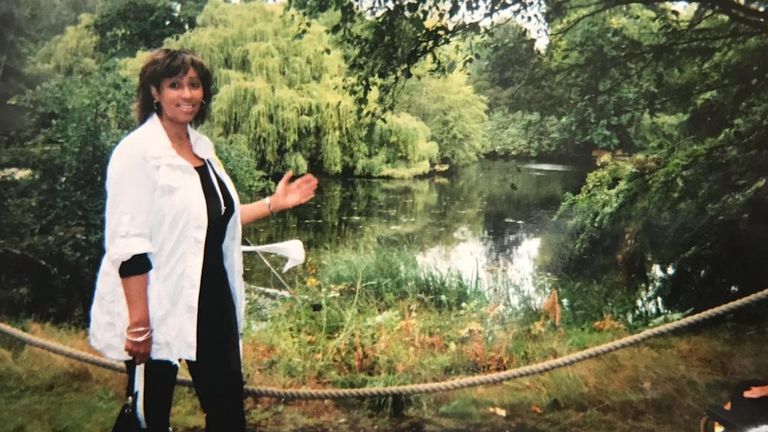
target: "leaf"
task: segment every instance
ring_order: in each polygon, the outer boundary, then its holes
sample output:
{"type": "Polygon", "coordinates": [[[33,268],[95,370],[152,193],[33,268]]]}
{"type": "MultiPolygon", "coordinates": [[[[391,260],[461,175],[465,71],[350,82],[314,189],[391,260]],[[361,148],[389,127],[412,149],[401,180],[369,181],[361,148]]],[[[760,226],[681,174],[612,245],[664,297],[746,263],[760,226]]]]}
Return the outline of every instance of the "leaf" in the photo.
{"type": "Polygon", "coordinates": [[[499,407],[491,407],[487,409],[489,410],[487,411],[491,413],[501,417],[506,417],[508,412],[504,409],[499,407]]]}
{"type": "Polygon", "coordinates": [[[615,320],[612,315],[609,314],[604,317],[604,319],[593,323],[593,328],[598,331],[623,330],[624,328],[623,324],[615,320]]]}
{"type": "Polygon", "coordinates": [[[542,305],[542,310],[554,324],[554,325],[559,327],[561,318],[561,307],[559,303],[558,295],[556,290],[552,290],[549,295],[545,301],[542,305]]]}

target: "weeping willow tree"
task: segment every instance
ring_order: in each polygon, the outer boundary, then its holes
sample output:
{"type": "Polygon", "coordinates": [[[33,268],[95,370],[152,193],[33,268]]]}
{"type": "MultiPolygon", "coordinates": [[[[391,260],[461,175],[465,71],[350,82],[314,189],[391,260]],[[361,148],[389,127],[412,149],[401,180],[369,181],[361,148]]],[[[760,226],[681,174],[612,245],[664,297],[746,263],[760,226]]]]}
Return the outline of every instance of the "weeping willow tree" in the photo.
{"type": "Polygon", "coordinates": [[[395,113],[387,115],[375,125],[372,131],[370,141],[375,153],[374,157],[368,161],[370,166],[369,170],[373,171],[378,169],[377,174],[385,177],[406,178],[426,173],[430,168],[430,161],[436,160],[438,155],[438,144],[430,139],[430,129],[426,124],[417,118],[407,113],[395,113]]]}
{"type": "MultiPolygon", "coordinates": [[[[258,186],[253,177],[290,169],[297,173],[309,171],[329,174],[388,175],[393,167],[411,169],[417,165],[416,175],[429,170],[429,161],[435,154],[433,145],[428,143],[429,131],[422,122],[384,122],[370,129],[359,118],[359,109],[354,100],[342,87],[345,66],[341,53],[333,47],[322,26],[294,12],[285,12],[281,6],[257,3],[233,4],[211,1],[198,18],[198,27],[168,42],[167,46],[190,49],[202,57],[214,71],[215,82],[212,118],[205,128],[220,148],[225,163],[232,164],[236,180],[258,186]],[[371,141],[372,129],[393,129],[386,140],[371,141]],[[395,149],[409,146],[422,150],[423,155],[405,154],[395,149]],[[416,128],[408,134],[399,130],[405,127],[416,128]]],[[[142,55],[128,62],[127,69],[136,69],[143,59],[142,55]]]]}
{"type": "Polygon", "coordinates": [[[362,157],[355,106],[350,98],[336,89],[340,87],[340,70],[344,69],[341,56],[332,50],[322,29],[317,26],[309,26],[303,34],[298,33],[304,20],[296,14],[283,14],[280,8],[255,3],[235,5],[213,2],[200,14],[198,28],[181,36],[174,44],[190,48],[204,58],[216,72],[218,90],[214,99],[212,129],[214,136],[247,143],[256,165],[276,170],[289,169],[302,173],[310,169],[336,175],[358,158],[362,157]]]}

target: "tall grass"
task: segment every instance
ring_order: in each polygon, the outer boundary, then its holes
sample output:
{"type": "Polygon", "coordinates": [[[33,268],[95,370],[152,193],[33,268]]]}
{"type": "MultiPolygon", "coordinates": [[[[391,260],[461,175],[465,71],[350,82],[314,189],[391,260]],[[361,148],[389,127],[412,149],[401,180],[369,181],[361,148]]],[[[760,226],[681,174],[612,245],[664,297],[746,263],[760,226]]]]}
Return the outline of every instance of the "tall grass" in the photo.
{"type": "Polygon", "coordinates": [[[463,348],[465,339],[472,338],[471,332],[482,332],[484,317],[485,298],[478,286],[451,274],[434,274],[420,268],[412,254],[404,249],[374,249],[325,253],[321,263],[310,263],[302,281],[294,289],[293,296],[277,304],[270,313],[265,327],[247,338],[254,350],[267,354],[248,371],[252,376],[267,375],[292,384],[352,387],[407,383],[468,369],[463,348]]]}

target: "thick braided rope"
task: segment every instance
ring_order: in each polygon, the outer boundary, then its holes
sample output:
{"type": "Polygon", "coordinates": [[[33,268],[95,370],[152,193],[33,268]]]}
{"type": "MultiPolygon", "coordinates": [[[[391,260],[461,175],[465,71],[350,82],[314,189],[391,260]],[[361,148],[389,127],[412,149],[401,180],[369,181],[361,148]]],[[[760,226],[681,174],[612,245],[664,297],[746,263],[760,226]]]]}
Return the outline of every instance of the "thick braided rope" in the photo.
{"type": "MultiPolygon", "coordinates": [[[[650,338],[662,335],[728,313],[745,306],[768,298],[768,288],[759,292],[728,303],[679,320],[646,330],[624,338],[554,359],[505,371],[450,380],[441,382],[373,388],[341,389],[282,389],[270,387],[245,387],[245,395],[285,399],[332,399],[378,397],[402,395],[411,395],[452,391],[477,386],[497,384],[510,380],[539,374],[574,364],[637,344],[650,338]]],[[[0,330],[33,346],[70,358],[108,369],[125,372],[123,364],[78,351],[40,339],[0,322],[0,330]]],[[[190,379],[179,379],[177,384],[191,386],[190,379]]]]}
{"type": "Polygon", "coordinates": [[[72,349],[63,345],[43,339],[17,329],[0,321],[0,331],[23,342],[28,345],[36,347],[62,356],[71,359],[86,363],[106,369],[125,373],[126,369],[123,363],[110,360],[103,357],[72,349]]]}

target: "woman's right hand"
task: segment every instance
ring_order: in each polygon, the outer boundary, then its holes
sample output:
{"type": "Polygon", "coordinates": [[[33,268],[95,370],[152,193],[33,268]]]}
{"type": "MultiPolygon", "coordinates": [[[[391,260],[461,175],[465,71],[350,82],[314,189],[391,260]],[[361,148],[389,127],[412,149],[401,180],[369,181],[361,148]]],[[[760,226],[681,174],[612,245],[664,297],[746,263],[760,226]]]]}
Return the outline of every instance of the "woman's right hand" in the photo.
{"type": "Polygon", "coordinates": [[[141,364],[146,362],[151,356],[152,338],[151,329],[145,327],[146,331],[138,332],[132,332],[130,328],[126,332],[126,337],[124,347],[125,351],[133,358],[136,364],[141,364]]]}

